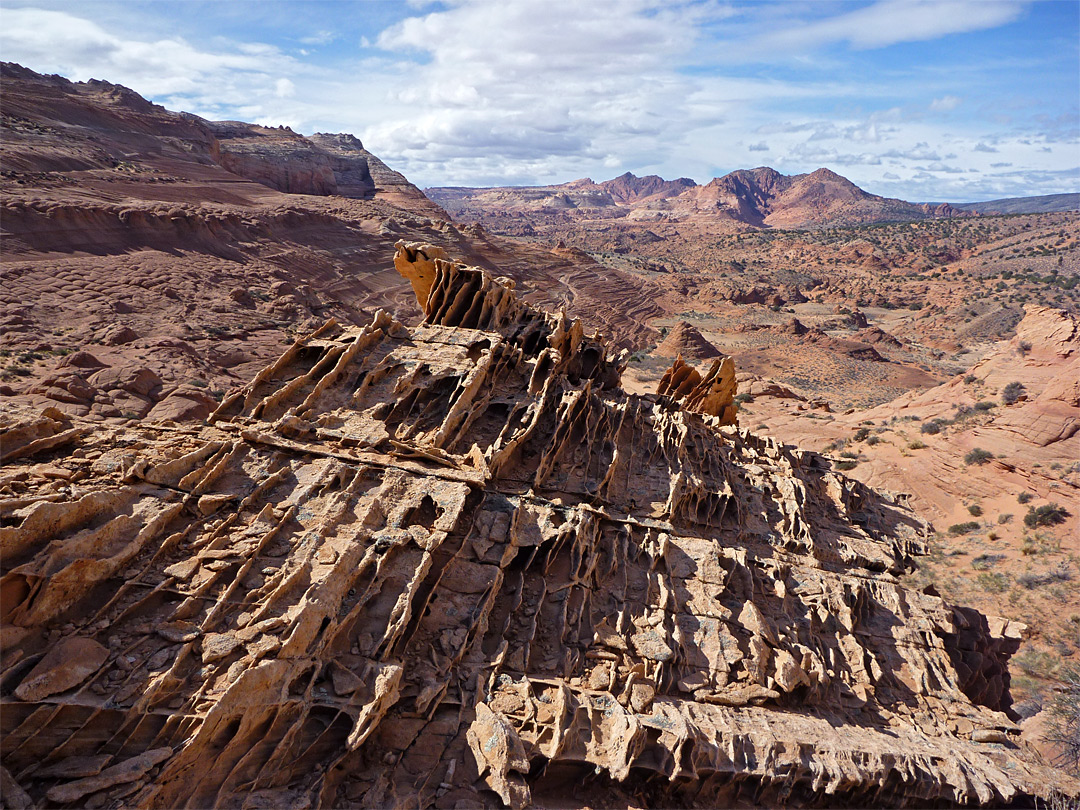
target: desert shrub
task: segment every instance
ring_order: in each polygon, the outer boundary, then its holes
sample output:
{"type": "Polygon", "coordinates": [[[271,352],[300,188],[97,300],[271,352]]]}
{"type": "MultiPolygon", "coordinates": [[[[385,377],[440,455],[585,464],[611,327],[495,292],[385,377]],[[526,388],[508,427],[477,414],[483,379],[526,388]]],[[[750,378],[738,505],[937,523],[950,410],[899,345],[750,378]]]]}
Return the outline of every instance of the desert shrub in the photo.
{"type": "Polygon", "coordinates": [[[1028,341],[1020,341],[1017,346],[1017,350],[1021,355],[1025,355],[1029,353],[1032,348],[1032,344],[1028,341]]]}
{"type": "Polygon", "coordinates": [[[961,523],[954,524],[949,527],[948,532],[951,536],[958,536],[970,533],[979,529],[981,525],[975,521],[969,521],[961,523]]]}
{"type": "Polygon", "coordinates": [[[881,441],[880,437],[875,435],[867,436],[866,443],[872,446],[877,444],[881,441]]]}
{"type": "Polygon", "coordinates": [[[834,464],[835,469],[842,471],[849,471],[857,467],[859,462],[856,460],[845,460],[843,461],[839,461],[834,464]]]}
{"type": "Polygon", "coordinates": [[[1038,547],[1034,540],[1030,537],[1024,537],[1021,548],[1021,553],[1025,556],[1032,556],[1038,552],[1038,547]]]}
{"type": "Polygon", "coordinates": [[[908,449],[913,450],[925,449],[927,445],[923,442],[919,440],[915,440],[908,443],[908,449]]]}
{"type": "Polygon", "coordinates": [[[921,433],[931,435],[938,435],[941,431],[941,422],[938,420],[934,420],[922,424],[920,429],[921,433]]]}
{"type": "Polygon", "coordinates": [[[963,383],[967,384],[971,384],[975,382],[978,378],[974,374],[970,374],[964,377],[963,383]]]}
{"type": "Polygon", "coordinates": [[[1008,589],[1009,585],[1009,580],[1008,576],[1002,573],[992,572],[981,572],[977,578],[977,584],[984,590],[994,593],[1001,593],[1008,589]]]}
{"type": "Polygon", "coordinates": [[[1050,722],[1044,739],[1058,748],[1060,753],[1054,760],[1054,764],[1076,776],[1080,776],[1080,669],[1073,667],[1062,674],[1062,682],[1050,707],[1050,722]]]}
{"type": "Polygon", "coordinates": [[[754,400],[753,396],[749,393],[740,393],[734,397],[734,402],[741,404],[753,402],[754,400]]]}
{"type": "Polygon", "coordinates": [[[996,403],[989,401],[980,401],[974,406],[977,411],[988,411],[996,407],[996,403]]]}
{"type": "Polygon", "coordinates": [[[982,507],[976,504],[972,504],[967,507],[968,512],[973,516],[978,517],[982,515],[983,513],[982,507]]]}
{"type": "Polygon", "coordinates": [[[844,451],[840,454],[842,458],[849,459],[858,459],[858,454],[851,451],[844,451]]]}
{"type": "Polygon", "coordinates": [[[862,427],[857,430],[853,437],[853,441],[861,441],[865,440],[869,436],[869,432],[868,428],[862,427]]]}
{"type": "Polygon", "coordinates": [[[1059,662],[1057,658],[1049,653],[1032,649],[1027,650],[1011,659],[1021,670],[1029,675],[1041,678],[1052,678],[1056,675],[1059,662]]]}
{"type": "Polygon", "coordinates": [[[1024,521],[1025,525],[1032,528],[1039,526],[1047,526],[1056,525],[1064,522],[1069,515],[1069,512],[1055,503],[1052,503],[1037,507],[1029,507],[1029,511],[1025,516],[1024,521]]]}
{"type": "Polygon", "coordinates": [[[1004,555],[998,554],[987,554],[983,553],[973,559],[971,564],[973,569],[978,570],[985,570],[1004,559],[1004,555]]]}
{"type": "Polygon", "coordinates": [[[1023,587],[1030,590],[1035,588],[1062,582],[1066,582],[1071,581],[1072,575],[1066,562],[1053,569],[1042,573],[1026,572],[1017,577],[1017,583],[1023,587]]]}
{"type": "Polygon", "coordinates": [[[1032,493],[1024,491],[1018,494],[1017,498],[1017,502],[1022,505],[1027,503],[1031,501],[1034,497],[1032,493]]]}
{"type": "Polygon", "coordinates": [[[981,465],[994,458],[993,453],[980,448],[975,448],[965,455],[964,460],[965,464],[970,465],[981,465]]]}
{"type": "Polygon", "coordinates": [[[1002,513],[998,515],[997,522],[1002,525],[1010,523],[1013,519],[1014,515],[1010,513],[1002,513]]]}
{"type": "Polygon", "coordinates": [[[1004,404],[1009,405],[1015,403],[1024,394],[1025,389],[1022,383],[1015,381],[1006,385],[1002,392],[1002,400],[1004,404]]]}

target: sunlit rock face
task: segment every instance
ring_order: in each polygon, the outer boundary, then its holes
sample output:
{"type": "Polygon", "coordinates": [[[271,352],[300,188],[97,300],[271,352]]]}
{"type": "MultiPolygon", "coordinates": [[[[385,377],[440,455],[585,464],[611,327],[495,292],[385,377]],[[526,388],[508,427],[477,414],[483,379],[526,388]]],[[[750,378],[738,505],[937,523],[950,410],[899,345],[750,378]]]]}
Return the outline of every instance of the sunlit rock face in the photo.
{"type": "Polygon", "coordinates": [[[410,329],[381,312],[364,328],[329,323],[296,343],[220,406],[207,426],[77,427],[60,414],[7,414],[0,425],[14,448],[2,501],[3,755],[5,802],[97,807],[284,807],[665,806],[1001,804],[1078,789],[1025,748],[1010,718],[1006,661],[1018,642],[1020,628],[903,587],[897,578],[923,550],[926,528],[902,503],[831,471],[823,459],[724,423],[723,409],[692,409],[685,395],[630,396],[618,384],[625,357],[578,323],[522,303],[510,282],[451,261],[427,246],[401,243],[395,266],[416,285],[425,321],[410,329]]]}

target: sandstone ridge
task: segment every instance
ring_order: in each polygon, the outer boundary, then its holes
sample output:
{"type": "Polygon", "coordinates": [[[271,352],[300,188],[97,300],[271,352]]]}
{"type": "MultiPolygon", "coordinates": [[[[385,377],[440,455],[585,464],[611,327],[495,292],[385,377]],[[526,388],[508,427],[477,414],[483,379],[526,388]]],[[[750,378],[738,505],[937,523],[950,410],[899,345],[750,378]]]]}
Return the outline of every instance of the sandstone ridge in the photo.
{"type": "Polygon", "coordinates": [[[1009,716],[1008,660],[1021,628],[904,587],[897,578],[925,548],[926,527],[900,502],[832,471],[824,460],[686,408],[675,396],[628,396],[618,384],[625,355],[566,316],[525,304],[508,281],[449,260],[423,244],[400,243],[394,265],[422,290],[423,322],[409,328],[382,311],[363,327],[327,321],[225,400],[203,428],[97,426],[73,436],[60,414],[9,416],[1,427],[21,448],[2,486],[2,729],[4,797],[57,806],[221,807],[592,806],[602,803],[658,806],[1007,804],[1080,792],[1023,744],[1009,716]]]}
{"type": "Polygon", "coordinates": [[[686,178],[670,181],[657,176],[638,177],[628,172],[612,180],[596,183],[587,178],[559,185],[532,187],[471,188],[446,187],[425,189],[429,197],[459,219],[481,219],[492,216],[548,216],[601,218],[664,219],[705,218],[756,227],[809,228],[882,222],[948,218],[959,214],[948,205],[917,204],[871,194],[825,167],[807,174],[783,175],[768,166],[746,170],[737,170],[701,186],[686,178]]]}

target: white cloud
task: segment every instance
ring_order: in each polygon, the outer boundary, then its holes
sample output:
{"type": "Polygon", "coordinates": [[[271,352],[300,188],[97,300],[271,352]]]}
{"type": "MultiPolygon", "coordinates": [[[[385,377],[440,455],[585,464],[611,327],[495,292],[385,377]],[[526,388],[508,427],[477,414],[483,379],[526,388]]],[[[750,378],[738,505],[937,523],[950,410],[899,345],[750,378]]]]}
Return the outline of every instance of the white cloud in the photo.
{"type": "Polygon", "coordinates": [[[215,105],[240,104],[255,98],[277,96],[279,87],[277,76],[296,72],[301,66],[272,46],[259,43],[243,43],[229,50],[212,51],[199,48],[178,37],[149,41],[126,38],[108,31],[90,20],[67,13],[30,8],[4,10],[2,40],[5,57],[44,72],[55,72],[76,80],[102,79],[131,86],[143,95],[154,97],[182,96],[215,105]]]}
{"type": "Polygon", "coordinates": [[[559,0],[449,0],[436,4],[418,2],[403,20],[381,31],[309,35],[311,46],[337,37],[335,53],[354,50],[330,63],[305,61],[291,30],[280,48],[268,43],[148,35],[134,25],[94,22],[96,4],[72,5],[69,12],[5,8],[0,36],[6,58],[75,79],[100,78],[124,84],[164,105],[212,118],[240,118],[270,125],[287,124],[299,131],[352,131],[375,153],[420,185],[560,182],[587,174],[602,179],[623,170],[705,180],[762,158],[788,174],[832,166],[875,193],[912,197],[904,188],[925,189],[925,199],[967,199],[965,192],[1010,168],[1008,193],[1019,195],[1024,171],[1034,172],[1033,189],[1065,182],[1061,156],[1076,156],[1076,113],[1014,121],[1008,130],[990,124],[988,116],[1002,112],[949,75],[892,78],[822,68],[818,55],[802,55],[824,44],[844,42],[863,49],[989,27],[1013,19],[1023,6],[1015,2],[879,2],[796,27],[788,24],[807,7],[796,4],[745,6],[736,11],[707,0],[600,0],[588,3],[559,0]],[[754,49],[757,63],[801,61],[806,70],[746,70],[734,59],[741,49],[754,49]],[[777,36],[790,40],[785,48],[761,46],[777,36]]]}
{"type": "Polygon", "coordinates": [[[928,107],[932,111],[940,112],[953,110],[960,106],[962,99],[954,95],[946,95],[939,98],[934,98],[928,107]]]}
{"type": "Polygon", "coordinates": [[[763,38],[776,46],[798,49],[811,49],[835,42],[846,42],[856,49],[880,48],[899,43],[933,40],[949,35],[993,28],[1015,20],[1024,10],[1026,3],[1007,0],[882,0],[872,5],[822,20],[806,23],[776,32],[763,38]]]}

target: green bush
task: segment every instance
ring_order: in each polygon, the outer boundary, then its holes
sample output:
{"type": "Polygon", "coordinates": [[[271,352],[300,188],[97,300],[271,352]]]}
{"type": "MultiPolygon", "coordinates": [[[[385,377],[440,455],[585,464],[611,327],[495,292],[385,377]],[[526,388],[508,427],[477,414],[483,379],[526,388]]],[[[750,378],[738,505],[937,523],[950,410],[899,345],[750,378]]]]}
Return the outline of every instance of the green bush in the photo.
{"type": "Polygon", "coordinates": [[[988,411],[996,407],[996,403],[989,401],[980,401],[974,406],[977,411],[988,411]]]}
{"type": "Polygon", "coordinates": [[[948,532],[951,536],[958,536],[976,531],[980,528],[980,522],[972,521],[954,524],[949,527],[948,532]]]}
{"type": "Polygon", "coordinates": [[[968,511],[972,516],[977,517],[981,516],[983,513],[982,507],[976,504],[972,504],[967,507],[968,511]]]}
{"type": "Polygon", "coordinates": [[[1024,519],[1025,526],[1032,528],[1040,526],[1047,526],[1056,525],[1064,522],[1069,515],[1069,512],[1055,503],[1052,503],[1037,507],[1029,507],[1029,510],[1024,519]]]}
{"type": "Polygon", "coordinates": [[[1025,389],[1022,383],[1015,381],[1006,385],[1002,392],[1002,400],[1004,404],[1009,405],[1015,403],[1024,394],[1025,389]]]}
{"type": "Polygon", "coordinates": [[[938,435],[941,431],[941,424],[939,420],[934,420],[922,424],[920,429],[921,433],[931,435],[938,435]]]}
{"type": "Polygon", "coordinates": [[[1017,502],[1022,505],[1027,503],[1031,501],[1034,497],[1032,493],[1024,491],[1018,494],[1017,498],[1017,502]]]}
{"type": "Polygon", "coordinates": [[[964,456],[964,461],[966,465],[981,465],[994,458],[994,455],[990,452],[979,448],[975,448],[964,456]]]}
{"type": "Polygon", "coordinates": [[[973,559],[971,563],[972,568],[979,571],[986,570],[1006,557],[1001,554],[987,554],[983,553],[973,559]]]}
{"type": "Polygon", "coordinates": [[[1062,686],[1055,690],[1056,696],[1050,707],[1050,720],[1044,740],[1054,745],[1060,752],[1054,760],[1054,764],[1075,776],[1080,777],[1080,669],[1073,667],[1063,673],[1062,686]]]}

